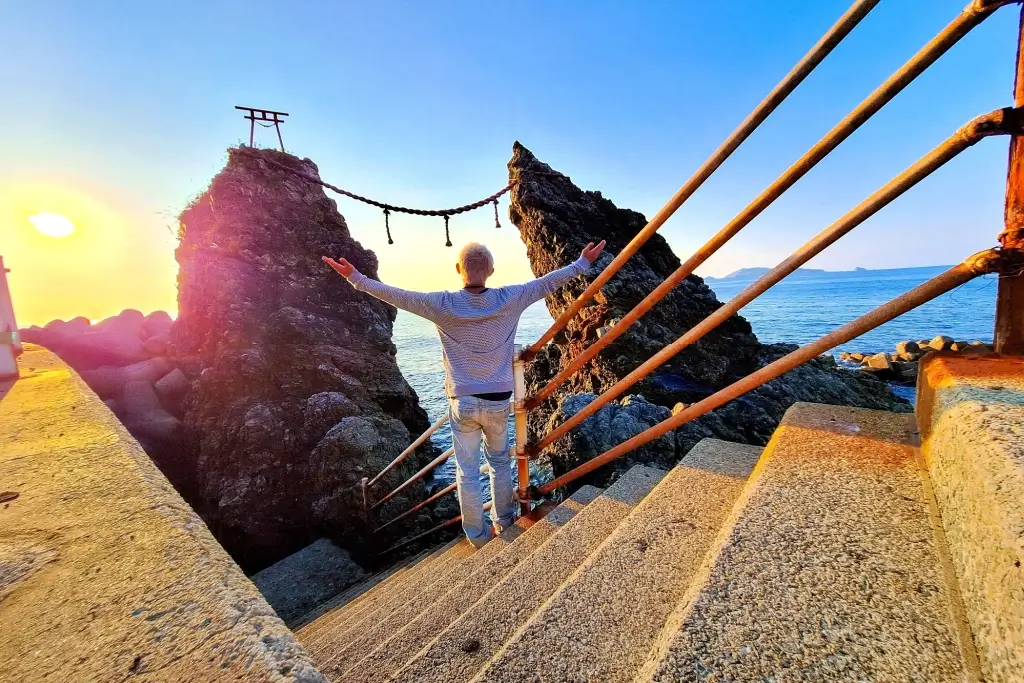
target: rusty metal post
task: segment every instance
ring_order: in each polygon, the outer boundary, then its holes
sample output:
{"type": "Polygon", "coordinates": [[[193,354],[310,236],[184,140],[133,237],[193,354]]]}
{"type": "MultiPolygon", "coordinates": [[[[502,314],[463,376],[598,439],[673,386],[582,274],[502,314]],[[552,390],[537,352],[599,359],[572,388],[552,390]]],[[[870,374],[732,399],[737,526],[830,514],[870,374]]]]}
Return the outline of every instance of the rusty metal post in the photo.
{"type": "Polygon", "coordinates": [[[371,521],[371,510],[369,505],[368,488],[369,477],[363,477],[360,483],[364,516],[364,521],[368,528],[372,526],[371,521]]]}
{"type": "Polygon", "coordinates": [[[526,454],[526,445],[528,437],[527,412],[525,405],[526,392],[525,369],[525,361],[522,355],[522,347],[516,344],[513,364],[514,386],[513,405],[515,424],[515,456],[517,464],[517,495],[520,505],[520,515],[525,515],[530,509],[528,494],[530,482],[529,461],[526,454]]]}
{"type": "MultiPolygon", "coordinates": [[[[1007,266],[999,274],[995,319],[994,340],[995,352],[1003,354],[1024,355],[1024,135],[1014,135],[1010,142],[1004,219],[1004,231],[998,236],[1007,266]]],[[[1014,102],[1017,107],[1024,106],[1024,8],[1022,8],[1019,31],[1014,94],[1014,102]]]]}

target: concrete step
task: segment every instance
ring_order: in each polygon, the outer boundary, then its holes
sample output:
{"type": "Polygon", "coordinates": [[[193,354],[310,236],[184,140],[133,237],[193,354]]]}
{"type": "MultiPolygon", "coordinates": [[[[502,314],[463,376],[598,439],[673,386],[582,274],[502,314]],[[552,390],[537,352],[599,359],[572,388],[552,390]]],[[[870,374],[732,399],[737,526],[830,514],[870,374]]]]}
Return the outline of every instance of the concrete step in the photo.
{"type": "Polygon", "coordinates": [[[363,595],[350,602],[344,603],[317,618],[297,631],[296,635],[304,646],[309,649],[328,636],[344,632],[348,627],[351,620],[360,618],[371,612],[389,596],[403,590],[413,578],[441,556],[453,548],[458,539],[428,553],[421,561],[404,566],[385,580],[373,587],[363,595]]]}
{"type": "Polygon", "coordinates": [[[411,622],[377,647],[368,655],[352,665],[342,678],[347,683],[371,683],[384,680],[404,665],[425,645],[437,637],[438,633],[452,623],[494,585],[514,571],[519,563],[527,557],[601,493],[600,489],[585,485],[559,506],[547,514],[468,579],[452,587],[411,622]]]}
{"type": "Polygon", "coordinates": [[[1024,680],[1024,480],[1024,359],[1012,357],[966,357],[931,354],[921,361],[918,385],[917,415],[922,436],[922,452],[930,474],[952,560],[959,581],[967,617],[971,625],[984,679],[990,683],[1024,680]]]}
{"type": "Polygon", "coordinates": [[[390,679],[396,683],[461,682],[470,680],[514,633],[604,540],[665,475],[662,470],[636,465],[554,533],[550,538],[516,566],[515,570],[498,582],[469,609],[443,631],[390,679]]]}
{"type": "Polygon", "coordinates": [[[493,683],[532,683],[536,681],[627,683],[633,679],[673,608],[683,596],[741,492],[763,449],[706,438],[696,445],[578,569],[515,634],[474,681],[493,683]]]}
{"type": "Polygon", "coordinates": [[[336,647],[336,642],[343,642],[347,634],[374,622],[393,608],[395,604],[403,603],[420,592],[424,581],[432,581],[431,567],[435,572],[463,560],[474,552],[473,547],[461,538],[457,538],[431,555],[429,564],[420,563],[414,566],[392,587],[381,587],[374,596],[359,604],[346,606],[346,613],[342,614],[336,622],[325,624],[318,634],[299,640],[312,655],[324,648],[336,647]]]}
{"type": "Polygon", "coordinates": [[[911,415],[815,404],[796,404],[786,413],[702,569],[668,621],[636,681],[661,683],[700,680],[930,682],[979,680],[969,634],[956,616],[959,597],[954,579],[945,569],[943,540],[934,522],[934,503],[927,492],[921,460],[915,448],[915,424],[911,415]]]}
{"type": "Polygon", "coordinates": [[[393,578],[396,579],[412,567],[427,559],[431,551],[425,551],[416,555],[405,558],[389,568],[375,573],[366,579],[346,589],[323,604],[312,610],[298,620],[292,630],[297,633],[301,632],[314,621],[325,615],[330,614],[340,615],[346,606],[362,601],[376,586],[384,584],[393,578]]]}
{"type": "Polygon", "coordinates": [[[488,562],[512,543],[534,524],[533,520],[524,517],[517,520],[515,524],[478,550],[464,540],[445,556],[460,548],[464,550],[445,565],[443,556],[435,565],[437,570],[426,572],[418,583],[417,590],[384,604],[372,614],[349,628],[346,633],[320,644],[310,652],[319,669],[330,678],[341,681],[341,674],[429,607],[451,587],[474,575],[488,562]]]}

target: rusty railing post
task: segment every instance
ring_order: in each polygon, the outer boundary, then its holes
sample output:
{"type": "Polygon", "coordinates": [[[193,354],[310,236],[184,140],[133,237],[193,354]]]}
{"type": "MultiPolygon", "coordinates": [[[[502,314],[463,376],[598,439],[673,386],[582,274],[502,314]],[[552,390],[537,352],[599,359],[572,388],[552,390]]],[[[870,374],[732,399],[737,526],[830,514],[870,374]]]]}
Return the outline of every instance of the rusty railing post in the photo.
{"type": "Polygon", "coordinates": [[[526,392],[525,369],[525,361],[522,356],[522,345],[515,345],[513,366],[514,382],[513,406],[515,421],[515,456],[517,464],[517,497],[520,503],[520,514],[524,515],[530,511],[530,504],[528,500],[528,494],[530,482],[529,463],[526,453],[527,433],[527,411],[525,406],[526,392]]]}
{"type": "Polygon", "coordinates": [[[362,499],[364,521],[369,529],[372,526],[371,521],[371,512],[369,504],[368,489],[369,477],[362,477],[360,484],[362,499]]]}
{"type": "MultiPolygon", "coordinates": [[[[1014,135],[1010,142],[1003,232],[998,236],[1006,265],[999,273],[995,320],[994,339],[995,352],[1003,354],[1024,355],[1024,251],[1024,135],[1014,135]]],[[[1024,7],[1022,10],[1019,33],[1014,91],[1014,102],[1017,107],[1024,106],[1024,7]]]]}

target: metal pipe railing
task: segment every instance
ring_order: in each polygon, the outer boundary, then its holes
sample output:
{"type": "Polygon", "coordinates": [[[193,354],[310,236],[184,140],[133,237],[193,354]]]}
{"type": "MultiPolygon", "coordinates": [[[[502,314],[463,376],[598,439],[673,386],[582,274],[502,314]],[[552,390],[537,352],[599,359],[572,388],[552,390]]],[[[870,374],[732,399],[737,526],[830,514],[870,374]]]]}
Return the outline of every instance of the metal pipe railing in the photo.
{"type": "Polygon", "coordinates": [[[605,268],[585,290],[536,342],[522,353],[523,361],[529,361],[595,296],[600,289],[657,231],[675,212],[730,156],[856,26],[880,0],[858,0],[850,8],[775,87],[648,223],[605,268]]]}
{"type": "Polygon", "coordinates": [[[368,508],[372,510],[383,504],[415,482],[427,475],[434,469],[449,458],[454,452],[454,448],[450,448],[444,452],[403,483],[368,508]]]}
{"type": "Polygon", "coordinates": [[[910,310],[983,274],[998,271],[1000,252],[994,249],[977,254],[932,279],[845,325],[814,342],[798,349],[665,420],[623,442],[600,455],[539,487],[538,493],[546,495],[635,449],[709,412],[831,349],[887,322],[910,310]]]}
{"type": "Polygon", "coordinates": [[[778,178],[739,214],[701,247],[655,289],[586,350],[574,359],[525,404],[529,410],[536,407],[601,350],[609,345],[725,244],[861,126],[971,30],[1000,7],[1020,0],[975,0],[923,48],[871,94],[778,178]]]}
{"type": "Polygon", "coordinates": [[[376,484],[379,480],[396,467],[414,452],[418,448],[435,432],[448,421],[449,417],[446,413],[434,423],[422,434],[414,441],[398,456],[378,474],[366,484],[367,488],[376,484]]]}
{"type": "Polygon", "coordinates": [[[558,426],[536,443],[526,448],[529,454],[535,456],[683,350],[703,337],[738,311],[939,168],[985,137],[996,135],[1010,135],[1021,130],[1023,109],[1006,108],[977,117],[963,127],[921,159],[821,232],[773,269],[748,286],[729,301],[623,378],[580,411],[558,426]]]}
{"type": "MultiPolygon", "coordinates": [[[[383,555],[405,547],[429,535],[446,527],[459,523],[462,519],[462,515],[458,515],[436,526],[413,537],[388,548],[378,554],[383,555]]],[[[482,508],[485,512],[491,509],[492,503],[488,502],[482,508]]]]}
{"type": "MultiPolygon", "coordinates": [[[[457,483],[452,483],[437,492],[425,500],[399,515],[374,529],[375,533],[396,522],[420,510],[443,497],[455,491],[457,487],[457,483]]],[[[485,464],[480,467],[479,473],[482,475],[490,472],[489,466],[485,464]]]]}

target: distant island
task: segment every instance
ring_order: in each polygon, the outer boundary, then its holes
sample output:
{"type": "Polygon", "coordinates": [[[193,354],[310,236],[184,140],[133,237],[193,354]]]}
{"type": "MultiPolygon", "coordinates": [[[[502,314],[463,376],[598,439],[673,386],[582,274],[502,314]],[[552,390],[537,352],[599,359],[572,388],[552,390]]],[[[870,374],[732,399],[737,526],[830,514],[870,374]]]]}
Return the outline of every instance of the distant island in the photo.
{"type": "MultiPolygon", "coordinates": [[[[860,273],[925,270],[940,268],[946,268],[950,266],[924,266],[918,267],[891,269],[868,269],[861,267],[856,267],[852,270],[846,271],[830,271],[822,269],[806,268],[798,268],[789,278],[799,278],[832,277],[860,273]]],[[[760,277],[769,272],[772,268],[764,267],[751,267],[740,269],[720,278],[710,277],[704,277],[705,281],[709,283],[739,280],[753,280],[760,277]]]]}

